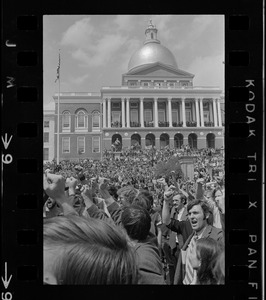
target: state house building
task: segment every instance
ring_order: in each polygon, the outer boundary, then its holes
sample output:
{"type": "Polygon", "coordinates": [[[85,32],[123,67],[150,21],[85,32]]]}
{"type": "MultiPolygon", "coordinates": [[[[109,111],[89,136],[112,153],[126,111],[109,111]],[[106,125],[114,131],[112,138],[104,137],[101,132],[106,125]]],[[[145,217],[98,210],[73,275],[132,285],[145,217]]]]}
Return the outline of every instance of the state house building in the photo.
{"type": "MultiPolygon", "coordinates": [[[[197,87],[193,86],[194,75],[178,68],[177,62],[171,51],[161,44],[157,37],[157,28],[150,22],[145,32],[146,38],[142,47],[132,55],[129,61],[127,72],[122,75],[122,82],[121,86],[102,87],[100,93],[60,93],[60,138],[59,147],[60,159],[78,160],[84,158],[100,158],[102,149],[110,149],[114,141],[118,138],[123,148],[127,148],[137,143],[143,148],[152,145],[159,149],[167,146],[179,148],[183,145],[189,144],[193,148],[199,149],[209,147],[218,149],[222,147],[224,142],[224,99],[221,89],[214,87],[197,87]]],[[[55,105],[55,148],[54,153],[56,153],[57,115],[57,108],[58,94],[54,94],[55,105]]]]}

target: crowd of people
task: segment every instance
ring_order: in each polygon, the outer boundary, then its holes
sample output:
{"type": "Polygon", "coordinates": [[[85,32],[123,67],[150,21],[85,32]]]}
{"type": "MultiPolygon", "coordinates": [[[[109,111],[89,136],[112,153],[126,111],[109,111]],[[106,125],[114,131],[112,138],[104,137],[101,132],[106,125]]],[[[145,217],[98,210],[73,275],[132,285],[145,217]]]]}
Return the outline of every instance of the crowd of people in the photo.
{"type": "Polygon", "coordinates": [[[225,215],[224,192],[224,160],[223,151],[211,149],[194,150],[187,147],[180,149],[171,149],[167,147],[159,150],[152,147],[148,149],[133,148],[120,150],[119,155],[114,151],[104,151],[101,160],[84,159],[77,162],[62,161],[58,164],[54,161],[45,163],[43,168],[44,178],[43,206],[44,228],[44,284],[56,284],[60,285],[77,284],[150,284],[206,285],[224,284],[224,219],[225,215]],[[194,157],[194,175],[189,177],[179,172],[161,173],[157,165],[168,162],[173,158],[178,159],[188,155],[194,157]]]}

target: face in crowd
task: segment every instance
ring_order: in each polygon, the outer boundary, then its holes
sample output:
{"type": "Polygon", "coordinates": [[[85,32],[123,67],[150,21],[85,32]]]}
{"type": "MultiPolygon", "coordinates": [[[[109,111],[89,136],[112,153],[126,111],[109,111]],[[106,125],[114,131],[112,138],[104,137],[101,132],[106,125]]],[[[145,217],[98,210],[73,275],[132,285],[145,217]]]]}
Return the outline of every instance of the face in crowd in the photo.
{"type": "Polygon", "coordinates": [[[196,200],[192,200],[188,205],[188,217],[192,227],[193,231],[194,231],[199,234],[201,233],[203,229],[207,226],[207,219],[209,216],[208,208],[204,206],[206,206],[206,204],[202,204],[202,201],[196,200]]]}
{"type": "Polygon", "coordinates": [[[176,194],[173,198],[173,206],[178,210],[182,209],[183,205],[184,207],[184,202],[182,201],[181,196],[179,193],[177,196],[176,194]]]}

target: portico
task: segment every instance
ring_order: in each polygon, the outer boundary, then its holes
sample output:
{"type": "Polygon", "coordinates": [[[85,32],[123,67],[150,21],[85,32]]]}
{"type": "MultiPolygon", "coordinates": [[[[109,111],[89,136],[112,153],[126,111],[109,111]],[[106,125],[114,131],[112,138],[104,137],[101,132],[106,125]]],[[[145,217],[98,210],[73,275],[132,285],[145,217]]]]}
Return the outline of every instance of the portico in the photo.
{"type": "Polygon", "coordinates": [[[177,97],[169,96],[165,97],[157,96],[137,97],[134,95],[126,95],[119,98],[117,97],[104,97],[102,103],[103,111],[103,128],[111,128],[116,127],[120,128],[151,127],[155,128],[162,127],[166,127],[170,128],[177,127],[195,127],[199,128],[206,127],[222,127],[220,98],[216,97],[194,97],[183,95],[177,97]]]}

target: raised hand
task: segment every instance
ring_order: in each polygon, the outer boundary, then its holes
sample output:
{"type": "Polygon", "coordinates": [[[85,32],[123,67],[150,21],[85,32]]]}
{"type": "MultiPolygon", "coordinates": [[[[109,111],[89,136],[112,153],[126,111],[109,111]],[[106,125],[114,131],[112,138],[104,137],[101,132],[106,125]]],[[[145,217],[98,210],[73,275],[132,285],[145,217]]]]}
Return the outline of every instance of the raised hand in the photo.
{"type": "Polygon", "coordinates": [[[66,181],[65,185],[68,187],[69,187],[69,195],[75,195],[76,190],[75,192],[75,190],[78,183],[78,180],[75,178],[71,176],[72,177],[67,178],[66,181]]]}
{"type": "Polygon", "coordinates": [[[88,208],[93,205],[93,190],[87,185],[85,185],[83,186],[81,192],[82,190],[81,194],[84,200],[86,207],[88,208]]]}
{"type": "Polygon", "coordinates": [[[44,174],[44,181],[43,186],[44,190],[48,196],[57,201],[59,201],[65,197],[65,180],[62,175],[57,175],[47,172],[48,173],[44,174]]]}
{"type": "Polygon", "coordinates": [[[169,203],[173,198],[174,195],[174,191],[173,186],[170,186],[164,193],[164,201],[169,203]]]}

